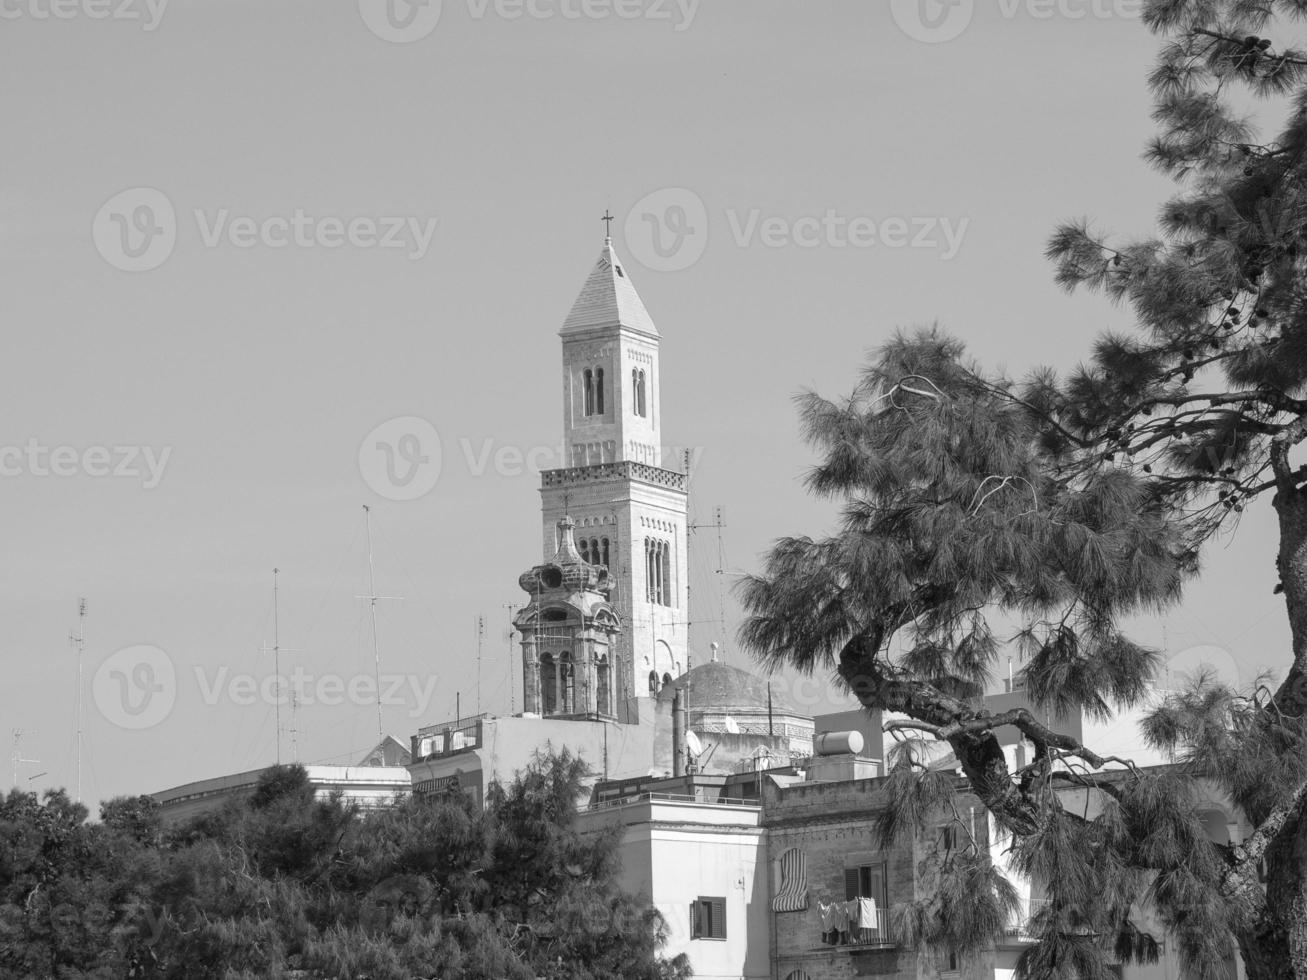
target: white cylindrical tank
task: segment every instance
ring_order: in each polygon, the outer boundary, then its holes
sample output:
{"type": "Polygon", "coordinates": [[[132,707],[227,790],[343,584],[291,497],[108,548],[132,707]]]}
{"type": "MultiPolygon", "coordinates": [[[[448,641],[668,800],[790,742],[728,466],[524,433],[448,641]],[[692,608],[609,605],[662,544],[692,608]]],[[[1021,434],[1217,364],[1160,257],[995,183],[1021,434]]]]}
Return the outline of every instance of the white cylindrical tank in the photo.
{"type": "Polygon", "coordinates": [[[864,747],[864,740],[862,734],[856,731],[823,733],[814,737],[814,754],[821,756],[851,754],[855,755],[860,754],[864,747]]]}

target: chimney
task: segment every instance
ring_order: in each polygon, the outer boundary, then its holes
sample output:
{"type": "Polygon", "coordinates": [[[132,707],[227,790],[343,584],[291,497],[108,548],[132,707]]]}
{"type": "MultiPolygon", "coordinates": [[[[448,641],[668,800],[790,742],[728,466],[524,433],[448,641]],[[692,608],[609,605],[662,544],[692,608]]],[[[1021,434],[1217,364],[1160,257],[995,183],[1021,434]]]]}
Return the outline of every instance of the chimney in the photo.
{"type": "Polygon", "coordinates": [[[673,775],[677,777],[685,775],[686,731],[686,715],[683,698],[685,694],[681,688],[674,688],[672,711],[672,733],[673,775]]]}

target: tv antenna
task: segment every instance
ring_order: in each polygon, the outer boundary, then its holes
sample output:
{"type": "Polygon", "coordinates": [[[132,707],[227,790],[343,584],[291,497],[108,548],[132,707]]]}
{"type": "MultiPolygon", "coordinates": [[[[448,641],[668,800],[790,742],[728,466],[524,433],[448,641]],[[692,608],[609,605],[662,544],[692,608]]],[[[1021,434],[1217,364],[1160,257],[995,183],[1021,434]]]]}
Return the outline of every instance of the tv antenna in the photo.
{"type": "MultiPolygon", "coordinates": [[[[298,652],[298,648],[281,647],[279,639],[279,568],[273,568],[273,598],[274,638],[272,647],[263,646],[263,652],[271,651],[274,655],[274,676],[276,680],[276,694],[274,699],[276,734],[275,760],[277,765],[281,764],[281,747],[282,727],[280,711],[282,700],[282,675],[280,669],[280,656],[282,652],[298,652]]],[[[297,701],[292,690],[292,731],[295,726],[294,717],[297,701]]]]}
{"type": "Polygon", "coordinates": [[[376,594],[372,535],[369,506],[364,504],[365,522],[368,557],[369,594],[355,597],[369,601],[373,650],[374,654],[374,676],[376,688],[376,701],[378,732],[379,739],[385,738],[382,714],[380,671],[380,657],[378,637],[376,603],[380,600],[402,600],[403,596],[381,596],[376,594]]]}
{"type": "Polygon", "coordinates": [[[476,618],[476,702],[478,715],[482,714],[481,691],[482,652],[485,630],[485,620],[483,615],[478,614],[476,618]]]}
{"type": "Polygon", "coordinates": [[[510,697],[510,716],[515,714],[515,681],[513,675],[513,638],[516,631],[513,624],[513,612],[516,607],[513,603],[505,603],[501,606],[506,610],[507,620],[507,626],[504,634],[508,653],[506,671],[510,697]]]}
{"type": "Polygon", "coordinates": [[[76,800],[80,803],[82,799],[82,761],[84,726],[84,672],[83,668],[84,642],[84,622],[86,614],[87,603],[85,598],[79,598],[78,629],[69,633],[69,639],[74,648],[77,664],[77,686],[75,702],[76,739],[75,744],[76,768],[76,800]]]}
{"type": "Polygon", "coordinates": [[[23,757],[21,744],[23,737],[39,734],[34,730],[27,730],[16,728],[11,730],[13,742],[13,747],[11,759],[12,765],[12,785],[16,790],[19,785],[19,769],[21,765],[39,764],[40,760],[36,759],[30,759],[23,757]]]}

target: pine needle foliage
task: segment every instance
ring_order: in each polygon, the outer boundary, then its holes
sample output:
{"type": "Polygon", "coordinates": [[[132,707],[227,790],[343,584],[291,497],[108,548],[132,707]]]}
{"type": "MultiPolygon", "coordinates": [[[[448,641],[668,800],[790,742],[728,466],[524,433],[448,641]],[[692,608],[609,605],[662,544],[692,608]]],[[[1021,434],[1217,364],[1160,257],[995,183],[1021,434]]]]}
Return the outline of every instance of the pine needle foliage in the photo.
{"type": "MultiPolygon", "coordinates": [[[[832,401],[809,391],[798,402],[805,435],[819,456],[808,481],[812,492],[842,503],[840,525],[828,538],[781,538],[741,594],[750,616],[740,635],[764,664],[836,672],[865,706],[890,714],[894,736],[946,742],[970,785],[1012,840],[1016,862],[1050,887],[1049,905],[1031,920],[1041,939],[1022,959],[1022,977],[1101,976],[1112,957],[1148,958],[1156,945],[1135,914],[1141,900],[1153,905],[1195,975],[1212,975],[1236,945],[1249,978],[1307,980],[1307,625],[1307,364],[1307,58],[1299,42],[1307,15],[1305,0],[1145,0],[1143,23],[1161,42],[1158,64],[1150,76],[1157,130],[1144,158],[1178,183],[1152,236],[1119,242],[1080,219],[1057,228],[1047,246],[1056,280],[1068,290],[1095,289],[1117,302],[1133,323],[1096,339],[1079,366],[1064,374],[1037,367],[1019,380],[984,371],[938,328],[898,334],[873,354],[852,394],[832,401]],[[1100,718],[1143,697],[1158,658],[1117,626],[1127,616],[1158,611],[1176,600],[1214,534],[1235,531],[1246,507],[1269,505],[1280,530],[1275,560],[1292,637],[1292,661],[1282,681],[1253,677],[1237,690],[1200,675],[1152,715],[1146,736],[1177,759],[1183,780],[1155,779],[1102,756],[1059,729],[1056,718],[1079,712],[1100,718]],[[1028,693],[1053,723],[1019,711],[990,714],[974,697],[1006,643],[1022,656],[1028,693]],[[1203,828],[1195,802],[1211,791],[1230,800],[1255,828],[1250,839],[1229,845],[1203,828]],[[1012,727],[1036,749],[1032,763],[1010,772],[994,733],[1012,727]]],[[[899,786],[903,826],[919,817],[914,794],[899,786]]]]}
{"type": "Polygon", "coordinates": [[[0,980],[61,980],[291,978],[306,980],[399,980],[439,976],[450,980],[570,978],[585,980],[684,980],[691,975],[685,959],[660,956],[668,931],[656,910],[617,887],[616,838],[578,832],[573,810],[586,769],[578,758],[565,754],[538,757],[516,780],[494,788],[484,809],[460,793],[432,801],[410,799],[362,816],[337,799],[318,800],[301,767],[277,767],[264,775],[251,797],[183,827],[164,830],[152,799],[120,799],[104,804],[98,825],[61,792],[37,796],[15,792],[0,802],[0,980]]]}

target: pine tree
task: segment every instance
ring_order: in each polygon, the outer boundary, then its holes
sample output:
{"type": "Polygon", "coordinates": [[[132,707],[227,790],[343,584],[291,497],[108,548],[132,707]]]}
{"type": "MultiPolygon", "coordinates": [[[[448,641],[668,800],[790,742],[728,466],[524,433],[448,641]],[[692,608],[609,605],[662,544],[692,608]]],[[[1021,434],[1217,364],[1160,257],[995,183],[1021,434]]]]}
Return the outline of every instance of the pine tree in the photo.
{"type": "MultiPolygon", "coordinates": [[[[1063,286],[1099,289],[1128,307],[1136,328],[1099,338],[1084,365],[1064,377],[1039,369],[1019,383],[984,371],[938,330],[898,336],[877,354],[852,397],[835,403],[807,394],[801,404],[807,435],[823,456],[809,479],[812,491],[844,501],[840,532],[826,540],[787,538],[775,545],[763,574],[744,583],[745,640],[767,663],[835,670],[864,705],[907,716],[888,727],[901,737],[948,743],[970,784],[1012,840],[1017,868],[1049,885],[1051,903],[1035,924],[1039,941],[1022,960],[1025,977],[1099,977],[1110,958],[1150,957],[1155,947],[1131,916],[1147,896],[1197,975],[1212,975],[1235,943],[1252,979],[1307,978],[1307,588],[1307,469],[1293,458],[1307,434],[1307,291],[1302,287],[1307,229],[1307,55],[1271,38],[1307,15],[1303,0],[1149,0],[1143,20],[1164,42],[1151,82],[1160,130],[1146,157],[1182,183],[1155,239],[1110,243],[1082,221],[1059,228],[1048,248],[1063,286]],[[992,715],[974,697],[992,676],[1000,642],[1021,646],[1031,698],[1054,713],[1075,709],[1099,715],[1138,700],[1154,670],[1157,654],[1129,640],[1117,623],[1173,603],[1197,568],[1202,546],[1255,502],[1271,506],[1280,524],[1277,563],[1293,641],[1292,664],[1278,686],[1261,678],[1239,691],[1202,676],[1149,719],[1147,737],[1180,760],[1185,779],[1146,776],[1018,710],[992,715]],[[1257,830],[1236,847],[1211,843],[1195,811],[1193,778],[1221,786],[1257,830]],[[1275,138],[1258,138],[1231,101],[1251,96],[1286,115],[1275,138]],[[1032,764],[1011,772],[994,734],[1013,727],[1036,748],[1032,764]],[[1090,785],[1103,810],[1091,820],[1068,810],[1054,788],[1090,785]]],[[[910,751],[895,756],[906,777],[897,809],[911,821],[914,786],[927,778],[910,751]]],[[[943,921],[934,940],[966,939],[967,923],[943,921]]]]}
{"type": "Polygon", "coordinates": [[[157,806],[145,798],[105,802],[98,825],[60,791],[43,799],[16,792],[0,803],[0,980],[59,977],[63,980],[229,980],[233,978],[392,980],[439,976],[448,980],[571,978],[586,980],[684,980],[690,975],[683,957],[668,961],[658,953],[667,936],[659,914],[619,888],[615,836],[579,832],[574,812],[586,766],[567,753],[540,757],[506,786],[494,786],[485,809],[461,793],[432,800],[406,799],[363,815],[337,797],[318,798],[302,766],[276,767],[265,772],[251,795],[171,830],[162,830],[157,806]]]}

